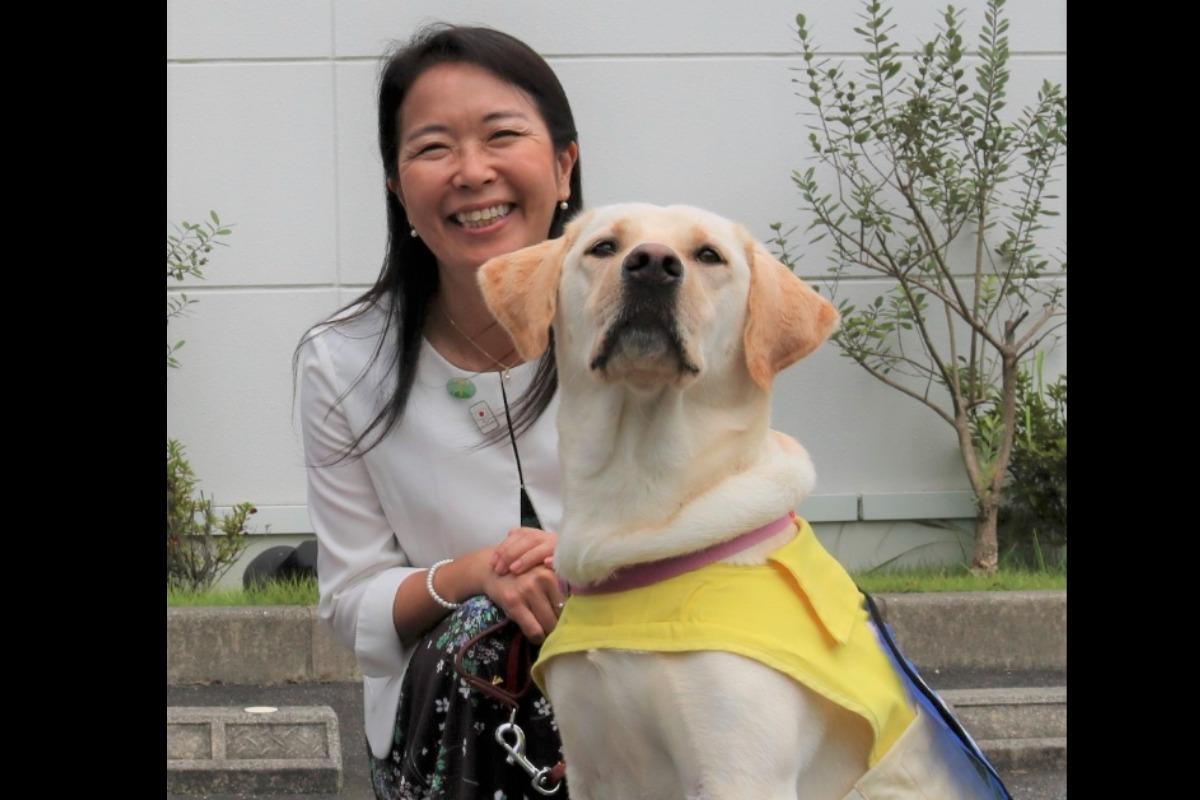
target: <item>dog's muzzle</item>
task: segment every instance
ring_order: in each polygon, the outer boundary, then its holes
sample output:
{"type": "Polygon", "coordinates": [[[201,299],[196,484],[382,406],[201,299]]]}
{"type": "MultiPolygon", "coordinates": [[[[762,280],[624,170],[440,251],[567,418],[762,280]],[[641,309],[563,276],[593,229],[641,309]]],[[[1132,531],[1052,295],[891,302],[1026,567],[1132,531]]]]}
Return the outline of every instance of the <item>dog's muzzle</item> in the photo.
{"type": "Polygon", "coordinates": [[[593,370],[604,370],[615,358],[648,366],[650,362],[671,362],[678,371],[696,374],[700,371],[687,357],[676,318],[678,290],[684,278],[682,262],[672,249],[662,244],[647,243],[638,246],[628,253],[622,264],[622,296],[620,309],[615,319],[606,332],[599,352],[590,365],[593,370]]]}

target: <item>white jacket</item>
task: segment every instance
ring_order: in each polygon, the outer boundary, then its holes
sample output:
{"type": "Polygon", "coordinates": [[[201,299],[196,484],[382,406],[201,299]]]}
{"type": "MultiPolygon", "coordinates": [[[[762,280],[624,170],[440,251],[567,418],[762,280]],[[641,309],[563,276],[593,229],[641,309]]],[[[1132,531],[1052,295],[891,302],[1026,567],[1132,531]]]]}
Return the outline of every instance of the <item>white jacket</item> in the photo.
{"type": "MultiPolygon", "coordinates": [[[[335,406],[366,366],[379,342],[383,314],[376,309],[357,321],[325,326],[303,345],[299,359],[300,411],[308,478],[308,510],[318,541],[319,617],[330,624],[337,639],[355,652],[364,680],[365,729],[372,753],[382,759],[390,750],[403,675],[411,655],[395,631],[391,607],[401,581],[436,561],[500,542],[520,520],[518,472],[508,439],[478,450],[483,434],[474,419],[480,413],[505,425],[498,373],[475,374],[454,367],[424,341],[416,378],[403,419],[382,442],[364,456],[325,467],[375,416],[394,384],[393,352],[389,343],[369,373],[335,406]],[[454,398],[446,388],[448,379],[468,376],[478,390],[469,400],[454,398]]],[[[517,440],[528,493],[545,529],[558,530],[563,515],[555,423],[558,396],[533,426],[517,440]]],[[[530,384],[537,364],[530,363],[514,368],[506,386],[510,407],[530,384]]],[[[394,342],[397,332],[394,325],[388,336],[394,342]]]]}

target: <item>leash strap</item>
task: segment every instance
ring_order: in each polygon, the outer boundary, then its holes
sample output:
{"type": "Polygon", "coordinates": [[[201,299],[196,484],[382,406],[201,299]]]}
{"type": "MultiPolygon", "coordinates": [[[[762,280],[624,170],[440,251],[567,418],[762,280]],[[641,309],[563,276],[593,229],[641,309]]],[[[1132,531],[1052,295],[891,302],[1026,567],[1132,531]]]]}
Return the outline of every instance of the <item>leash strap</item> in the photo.
{"type": "Polygon", "coordinates": [[[527,492],[523,475],[523,471],[513,429],[505,385],[505,380],[503,375],[500,380],[500,386],[508,432],[517,467],[520,490],[519,494],[520,500],[520,517],[522,526],[541,529],[542,526],[527,492]]]}
{"type": "Polygon", "coordinates": [[[512,622],[507,618],[490,626],[468,640],[460,649],[455,658],[454,665],[456,671],[465,682],[486,696],[513,710],[519,709],[519,701],[528,691],[532,682],[528,669],[532,664],[532,646],[518,628],[509,639],[505,677],[495,684],[468,673],[463,662],[465,655],[484,639],[498,634],[512,622]],[[502,686],[513,687],[510,691],[502,686]],[[523,674],[524,682],[520,682],[523,674]]]}
{"type": "Polygon", "coordinates": [[[468,640],[455,655],[454,670],[467,684],[486,696],[511,709],[509,720],[496,729],[495,738],[508,754],[505,760],[510,764],[517,764],[530,775],[534,790],[545,796],[554,795],[562,785],[566,769],[565,762],[560,761],[552,767],[537,767],[525,757],[525,734],[515,720],[522,699],[528,692],[532,683],[530,671],[533,661],[533,647],[516,625],[508,643],[505,676],[494,683],[468,673],[463,663],[466,654],[485,638],[498,634],[513,621],[507,618],[490,626],[468,640]],[[513,740],[511,744],[505,737],[510,735],[513,740]]]}

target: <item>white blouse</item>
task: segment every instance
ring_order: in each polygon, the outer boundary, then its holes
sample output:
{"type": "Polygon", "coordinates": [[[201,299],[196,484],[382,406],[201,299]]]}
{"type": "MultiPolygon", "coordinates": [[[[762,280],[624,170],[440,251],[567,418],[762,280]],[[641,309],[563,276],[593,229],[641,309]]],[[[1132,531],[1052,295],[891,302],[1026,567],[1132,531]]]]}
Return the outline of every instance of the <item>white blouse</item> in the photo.
{"type": "MultiPolygon", "coordinates": [[[[308,480],[308,512],[318,540],[319,617],[331,625],[337,639],[355,652],[364,680],[365,728],[373,755],[386,758],[391,746],[403,675],[413,651],[400,641],[393,624],[393,600],[399,585],[410,575],[440,560],[499,543],[509,529],[520,524],[518,471],[509,438],[479,449],[486,431],[506,425],[498,372],[475,374],[454,367],[423,339],[416,376],[402,421],[367,455],[324,467],[371,422],[391,393],[395,378],[394,346],[389,343],[364,378],[352,387],[379,344],[384,314],[376,308],[357,320],[324,326],[302,346],[299,362],[300,407],[308,480]],[[477,390],[468,400],[453,397],[446,386],[452,378],[469,378],[477,390]]],[[[555,425],[558,396],[517,442],[527,490],[544,529],[558,531],[562,516],[561,482],[555,425]]],[[[532,382],[538,364],[531,362],[513,368],[506,387],[510,408],[532,382]]],[[[388,341],[399,337],[394,324],[388,341]]],[[[374,442],[374,430],[364,442],[374,442]]]]}

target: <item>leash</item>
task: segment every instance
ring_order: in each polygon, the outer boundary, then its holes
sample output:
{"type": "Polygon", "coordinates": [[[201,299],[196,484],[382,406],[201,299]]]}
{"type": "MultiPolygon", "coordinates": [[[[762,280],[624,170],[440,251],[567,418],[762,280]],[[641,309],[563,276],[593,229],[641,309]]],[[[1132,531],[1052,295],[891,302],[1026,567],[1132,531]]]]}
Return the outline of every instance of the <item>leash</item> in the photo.
{"type": "MultiPolygon", "coordinates": [[[[525,756],[525,733],[515,721],[521,700],[532,684],[530,669],[533,663],[532,646],[519,628],[515,629],[507,648],[508,657],[505,678],[496,677],[490,682],[469,674],[463,664],[464,655],[486,637],[499,634],[512,620],[506,619],[481,631],[461,647],[454,660],[454,669],[467,684],[486,696],[512,709],[508,720],[496,729],[495,739],[507,753],[506,763],[518,765],[531,777],[533,788],[542,795],[554,795],[560,789],[566,770],[565,763],[561,760],[553,767],[538,767],[525,756]],[[503,684],[512,687],[511,691],[499,687],[503,684]],[[512,742],[505,738],[511,734],[512,742]]],[[[507,426],[518,474],[521,525],[525,527],[543,528],[526,489],[520,457],[513,428],[505,384],[508,378],[507,370],[499,382],[507,426]]]]}
{"type": "Polygon", "coordinates": [[[468,673],[463,664],[464,655],[487,636],[497,635],[513,621],[506,619],[489,627],[470,639],[461,647],[454,660],[455,671],[469,685],[486,696],[511,709],[509,720],[496,728],[495,739],[507,753],[506,763],[519,765],[531,778],[533,789],[545,796],[553,795],[560,789],[566,770],[565,762],[560,761],[552,767],[538,767],[525,756],[525,733],[515,721],[521,699],[527,694],[532,683],[530,668],[533,662],[532,645],[519,628],[515,628],[507,649],[508,656],[504,678],[496,677],[490,682],[468,673]],[[507,685],[512,690],[500,688],[507,685]],[[511,743],[506,737],[511,736],[511,743]]]}

